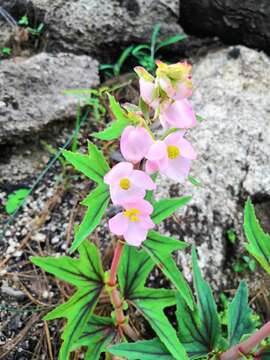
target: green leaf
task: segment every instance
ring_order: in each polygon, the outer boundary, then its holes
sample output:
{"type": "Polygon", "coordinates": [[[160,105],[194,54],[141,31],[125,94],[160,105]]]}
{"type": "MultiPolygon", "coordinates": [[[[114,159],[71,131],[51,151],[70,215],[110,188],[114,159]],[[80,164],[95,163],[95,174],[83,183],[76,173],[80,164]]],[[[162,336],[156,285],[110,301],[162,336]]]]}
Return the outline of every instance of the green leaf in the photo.
{"type": "Polygon", "coordinates": [[[114,324],[111,318],[104,317],[93,315],[90,319],[86,324],[82,334],[74,345],[72,349],[74,350],[85,345],[88,349],[85,356],[85,360],[99,360],[102,353],[106,351],[108,347],[117,335],[117,329],[114,324]]]}
{"type": "Polygon", "coordinates": [[[162,289],[158,290],[150,289],[147,291],[143,291],[142,294],[135,294],[132,302],[135,306],[142,314],[149,323],[158,336],[161,341],[167,348],[176,360],[183,359],[189,360],[188,359],[186,352],[183,346],[179,341],[177,337],[176,333],[174,329],[168,320],[164,313],[164,308],[173,305],[175,302],[174,297],[171,297],[169,290],[162,289]]]}
{"type": "Polygon", "coordinates": [[[203,280],[199,267],[195,248],[193,246],[192,253],[192,257],[194,280],[194,284],[196,292],[197,300],[203,335],[208,341],[210,350],[214,349],[219,344],[221,337],[221,328],[219,318],[215,301],[210,287],[208,283],[203,280]]]}
{"type": "Polygon", "coordinates": [[[171,252],[178,250],[182,250],[189,246],[187,244],[170,237],[163,236],[158,233],[154,231],[149,231],[147,238],[147,240],[143,242],[142,247],[150,256],[154,262],[161,270],[172,282],[181,295],[185,300],[190,308],[192,309],[194,303],[192,294],[189,286],[185,280],[182,274],[179,270],[172,257],[171,252]]]}
{"type": "Polygon", "coordinates": [[[23,25],[28,26],[29,24],[29,20],[27,15],[23,15],[25,16],[22,16],[18,22],[19,25],[23,25]]]}
{"type": "Polygon", "coordinates": [[[155,224],[159,223],[170,216],[178,209],[182,207],[188,203],[191,199],[193,197],[189,196],[185,196],[180,198],[167,199],[163,199],[159,201],[154,204],[154,209],[153,213],[151,217],[155,224]]]}
{"type": "Polygon", "coordinates": [[[124,63],[129,56],[133,49],[133,45],[131,46],[130,46],[124,50],[118,60],[114,66],[114,74],[115,76],[119,76],[121,71],[121,69],[124,63]]]}
{"type": "Polygon", "coordinates": [[[102,184],[104,175],[110,170],[109,166],[101,152],[97,148],[92,142],[88,142],[88,146],[89,154],[85,155],[78,153],[74,153],[71,151],[63,150],[63,155],[67,161],[73,165],[75,169],[81,172],[86,176],[92,180],[98,183],[102,184]]]}
{"type": "Polygon", "coordinates": [[[190,175],[188,177],[188,181],[193,185],[195,186],[202,187],[203,185],[201,181],[197,179],[190,175]]]}
{"type": "Polygon", "coordinates": [[[159,42],[157,46],[156,47],[156,51],[157,51],[163,47],[165,47],[186,39],[187,39],[187,36],[183,34],[181,36],[180,34],[171,37],[163,41],[159,42]]]}
{"type": "Polygon", "coordinates": [[[7,202],[5,206],[5,209],[8,214],[11,214],[15,212],[18,207],[22,204],[28,195],[29,195],[30,191],[29,189],[20,189],[9,195],[8,196],[7,202]]]}
{"type": "Polygon", "coordinates": [[[190,309],[183,300],[182,297],[177,294],[176,298],[177,300],[177,308],[176,315],[178,323],[179,329],[179,337],[180,341],[185,348],[191,360],[197,359],[207,355],[209,351],[209,340],[207,336],[205,336],[203,327],[200,320],[197,307],[193,310],[190,309]]]}
{"type": "Polygon", "coordinates": [[[270,360],[270,345],[265,346],[262,350],[261,350],[256,353],[257,358],[260,360],[270,360]]]}
{"type": "Polygon", "coordinates": [[[150,340],[138,341],[134,343],[124,343],[115,345],[109,348],[109,352],[116,356],[123,357],[129,360],[152,360],[158,358],[164,360],[172,360],[174,359],[170,354],[167,349],[162,343],[159,339],[155,338],[156,339],[150,340]]]}
{"type": "Polygon", "coordinates": [[[178,339],[174,329],[168,320],[164,313],[164,308],[175,304],[175,296],[174,291],[165,289],[151,289],[144,286],[147,278],[154,265],[151,259],[145,252],[136,250],[134,247],[125,245],[118,272],[120,289],[124,299],[137,308],[146,319],[157,334],[162,342],[168,349],[175,359],[180,359],[187,359],[185,351],[178,339]]]}
{"type": "Polygon", "coordinates": [[[95,132],[91,135],[99,139],[108,141],[118,139],[121,135],[123,131],[130,123],[130,121],[127,116],[125,112],[121,107],[120,105],[115,99],[112,95],[108,94],[110,106],[112,112],[116,120],[115,120],[104,130],[100,132],[95,132]]]}
{"type": "Polygon", "coordinates": [[[132,54],[132,55],[136,56],[139,53],[144,53],[142,54],[146,53],[141,51],[143,50],[147,50],[148,51],[152,48],[148,45],[146,44],[142,44],[137,46],[133,49],[132,54]]]}
{"type": "Polygon", "coordinates": [[[231,346],[235,345],[239,343],[243,335],[247,335],[252,333],[256,329],[254,321],[252,321],[252,311],[248,304],[248,290],[246,285],[244,281],[241,282],[234,298],[228,307],[228,337],[229,345],[231,346]]]}
{"type": "Polygon", "coordinates": [[[30,258],[32,262],[46,271],[77,287],[76,293],[65,303],[59,306],[48,314],[44,320],[50,320],[61,317],[64,317],[68,320],[62,335],[63,343],[59,355],[59,360],[67,360],[71,351],[75,343],[81,335],[85,325],[88,321],[92,314],[104,285],[103,279],[104,275],[101,263],[99,252],[95,245],[85,241],[79,248],[80,258],[76,259],[67,256],[59,257],[47,257],[43,258],[35,257],[30,258]]]}
{"type": "Polygon", "coordinates": [[[70,251],[74,251],[82,242],[86,237],[90,235],[99,224],[108,206],[110,198],[110,193],[109,195],[108,187],[103,184],[97,187],[83,202],[88,208],[82,222],[79,227],[75,234],[75,239],[71,247],[70,251]]]}
{"type": "Polygon", "coordinates": [[[256,217],[255,211],[250,199],[248,199],[245,206],[244,225],[244,231],[249,243],[246,246],[247,251],[256,258],[256,259],[268,274],[270,274],[270,266],[269,262],[270,258],[270,235],[265,233],[261,227],[256,217]]]}
{"type": "Polygon", "coordinates": [[[153,30],[151,38],[151,58],[153,63],[154,63],[154,59],[156,50],[156,45],[158,34],[160,30],[161,26],[161,24],[157,23],[159,24],[156,24],[153,30]]]}

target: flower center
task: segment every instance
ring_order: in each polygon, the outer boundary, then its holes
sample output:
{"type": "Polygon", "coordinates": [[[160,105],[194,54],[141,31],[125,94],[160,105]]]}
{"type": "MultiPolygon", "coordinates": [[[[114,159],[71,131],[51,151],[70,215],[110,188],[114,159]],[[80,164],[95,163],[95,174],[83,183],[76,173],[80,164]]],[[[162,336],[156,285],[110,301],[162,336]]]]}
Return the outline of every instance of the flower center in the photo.
{"type": "Polygon", "coordinates": [[[138,215],[142,214],[141,213],[138,209],[132,208],[123,212],[124,216],[128,217],[131,222],[136,222],[140,220],[138,215]]]}
{"type": "Polygon", "coordinates": [[[126,190],[128,190],[129,189],[131,184],[130,183],[129,179],[128,178],[125,178],[121,179],[119,184],[121,188],[121,189],[126,190]]]}
{"type": "Polygon", "coordinates": [[[177,158],[180,154],[180,152],[179,148],[173,145],[169,145],[167,148],[167,152],[169,159],[173,159],[177,158]]]}

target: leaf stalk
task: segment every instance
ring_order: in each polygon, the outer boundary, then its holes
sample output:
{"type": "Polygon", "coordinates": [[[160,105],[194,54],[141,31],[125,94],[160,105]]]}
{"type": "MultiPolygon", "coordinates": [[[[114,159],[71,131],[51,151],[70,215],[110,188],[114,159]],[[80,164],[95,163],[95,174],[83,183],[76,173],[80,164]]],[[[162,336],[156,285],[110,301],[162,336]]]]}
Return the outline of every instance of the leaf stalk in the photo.
{"type": "Polygon", "coordinates": [[[240,359],[243,355],[248,355],[251,353],[252,349],[258,345],[266,338],[270,336],[270,321],[263,326],[263,327],[253,334],[250,338],[235,346],[225,352],[220,356],[219,360],[236,360],[240,359]]]}

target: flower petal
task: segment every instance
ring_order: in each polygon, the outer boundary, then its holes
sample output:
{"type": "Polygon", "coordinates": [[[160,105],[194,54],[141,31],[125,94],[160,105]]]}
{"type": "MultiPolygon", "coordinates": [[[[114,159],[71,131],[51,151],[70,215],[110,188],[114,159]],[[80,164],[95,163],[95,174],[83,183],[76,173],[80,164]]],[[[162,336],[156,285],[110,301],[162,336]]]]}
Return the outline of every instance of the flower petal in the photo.
{"type": "Polygon", "coordinates": [[[155,224],[149,216],[146,216],[142,218],[140,222],[140,226],[147,230],[152,229],[155,227],[155,224]]]}
{"type": "Polygon", "coordinates": [[[167,165],[161,168],[160,167],[160,172],[168,177],[173,180],[179,182],[183,183],[187,177],[190,169],[191,160],[188,159],[181,156],[178,157],[178,158],[171,160],[168,161],[167,165]]]}
{"type": "Polygon", "coordinates": [[[174,102],[163,110],[162,111],[161,115],[163,119],[161,120],[164,122],[170,124],[171,127],[184,128],[190,128],[195,126],[196,124],[196,119],[195,114],[190,103],[189,103],[187,99],[183,99],[183,100],[176,101],[174,102]]]}
{"type": "Polygon", "coordinates": [[[133,169],[133,165],[131,163],[127,162],[121,162],[114,166],[104,177],[104,182],[107,184],[112,184],[125,177],[129,177],[129,176],[133,169]]]}
{"type": "Polygon", "coordinates": [[[124,203],[123,205],[126,210],[132,209],[136,209],[140,211],[141,213],[141,215],[150,215],[153,211],[153,206],[147,201],[143,199],[137,199],[136,201],[128,202],[124,203]]]}
{"type": "Polygon", "coordinates": [[[135,164],[139,162],[144,158],[153,142],[153,140],[150,135],[145,128],[141,127],[128,126],[123,132],[121,137],[120,144],[121,152],[125,159],[135,164]]]}
{"type": "Polygon", "coordinates": [[[128,228],[127,229],[123,235],[124,238],[129,245],[139,247],[144,240],[146,240],[146,238],[148,231],[145,229],[141,227],[139,222],[129,222],[128,228]]]}
{"type": "Polygon", "coordinates": [[[158,162],[154,161],[147,160],[145,164],[145,170],[148,174],[152,174],[158,171],[158,162]]]}
{"type": "Polygon", "coordinates": [[[158,140],[151,146],[146,156],[147,159],[153,161],[161,160],[162,158],[166,157],[167,154],[166,147],[163,141],[158,140]]]}
{"type": "Polygon", "coordinates": [[[155,84],[152,82],[144,80],[146,79],[140,78],[139,82],[140,88],[140,94],[142,98],[147,104],[151,106],[151,104],[154,100],[154,94],[155,84]]]}
{"type": "Polygon", "coordinates": [[[109,220],[109,227],[110,231],[116,235],[121,236],[122,236],[127,229],[128,227],[129,222],[128,218],[123,215],[123,212],[119,213],[109,220]]]}
{"type": "Polygon", "coordinates": [[[166,137],[164,140],[164,143],[167,145],[173,145],[177,146],[179,141],[182,139],[185,133],[185,131],[176,131],[166,137]]]}
{"type": "Polygon", "coordinates": [[[196,152],[190,143],[190,142],[183,138],[179,141],[180,154],[184,157],[193,160],[197,158],[197,154],[196,152]]]}
{"type": "Polygon", "coordinates": [[[150,176],[145,173],[145,172],[138,170],[134,170],[130,176],[130,179],[132,183],[141,188],[149,190],[153,190],[156,189],[156,185],[150,177],[150,176]]]}
{"type": "Polygon", "coordinates": [[[112,201],[115,204],[122,205],[127,202],[131,202],[144,198],[144,197],[146,193],[144,189],[140,188],[133,184],[131,184],[130,188],[126,190],[122,189],[121,187],[117,185],[113,186],[110,187],[110,193],[112,201]]]}

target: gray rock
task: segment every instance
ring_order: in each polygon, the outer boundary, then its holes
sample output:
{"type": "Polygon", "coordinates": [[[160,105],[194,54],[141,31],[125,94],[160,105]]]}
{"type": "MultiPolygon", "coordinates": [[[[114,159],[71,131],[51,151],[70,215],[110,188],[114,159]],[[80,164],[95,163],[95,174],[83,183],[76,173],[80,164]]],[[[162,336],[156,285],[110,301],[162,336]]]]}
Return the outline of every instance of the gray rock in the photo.
{"type": "Polygon", "coordinates": [[[218,36],[224,41],[229,44],[242,44],[269,52],[270,34],[270,4],[268,0],[262,0],[258,1],[250,0],[239,1],[231,0],[181,0],[181,12],[180,23],[188,33],[200,36],[218,36]]]}
{"type": "MultiPolygon", "coordinates": [[[[163,36],[174,35],[183,31],[178,23],[180,5],[179,0],[168,1],[164,0],[59,0],[55,1],[47,0],[32,0],[26,2],[28,5],[28,11],[33,8],[40,18],[39,22],[44,22],[49,34],[48,47],[48,51],[63,50],[74,53],[82,53],[96,56],[100,59],[109,58],[111,54],[118,54],[127,45],[134,42],[144,42],[149,40],[152,31],[155,24],[159,22],[162,26],[162,32],[163,36]]],[[[4,0],[4,5],[11,13],[20,12],[23,5],[21,0],[4,0]]]]}
{"type": "Polygon", "coordinates": [[[0,70],[0,143],[11,142],[15,137],[31,136],[43,129],[48,125],[59,121],[63,121],[74,118],[78,99],[73,95],[64,95],[63,91],[69,89],[86,89],[95,87],[99,84],[98,69],[98,62],[87,56],[77,56],[70,54],[61,53],[55,56],[51,54],[42,53],[28,59],[17,58],[14,60],[6,60],[1,63],[0,70]]]}
{"type": "MultiPolygon", "coordinates": [[[[240,46],[237,51],[232,48],[222,49],[203,58],[194,66],[194,83],[196,88],[192,100],[197,113],[205,117],[206,121],[189,133],[189,137],[197,150],[199,156],[192,169],[192,175],[202,181],[204,187],[195,187],[188,183],[185,188],[173,185],[169,188],[167,180],[161,180],[160,196],[167,194],[175,195],[179,190],[181,194],[192,194],[193,198],[190,204],[173,219],[165,222],[165,229],[171,234],[192,243],[196,243],[200,259],[200,264],[204,272],[218,288],[225,284],[229,276],[234,277],[232,271],[226,275],[226,270],[231,263],[233,254],[230,250],[226,233],[228,229],[234,228],[241,243],[244,239],[242,228],[243,222],[243,208],[245,199],[250,195],[255,202],[270,198],[270,74],[265,70],[270,68],[270,60],[265,54],[240,46]],[[238,57],[232,56],[236,52],[238,57]]],[[[186,276],[190,278],[191,273],[190,258],[179,254],[179,260],[183,265],[186,276]]]]}

